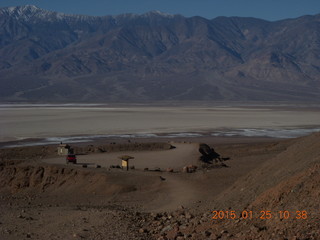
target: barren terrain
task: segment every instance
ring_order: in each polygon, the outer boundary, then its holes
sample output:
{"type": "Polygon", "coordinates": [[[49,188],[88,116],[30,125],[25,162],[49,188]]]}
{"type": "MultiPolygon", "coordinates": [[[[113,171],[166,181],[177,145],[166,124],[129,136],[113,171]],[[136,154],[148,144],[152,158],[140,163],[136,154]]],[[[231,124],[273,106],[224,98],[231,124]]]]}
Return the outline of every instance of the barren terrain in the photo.
{"type": "Polygon", "coordinates": [[[0,183],[0,239],[316,239],[319,234],[319,178],[320,134],[316,133],[309,136],[296,139],[284,140],[253,138],[193,138],[169,143],[176,148],[169,149],[165,143],[151,144],[151,141],[121,142],[103,142],[87,145],[83,143],[79,145],[74,144],[75,150],[79,152],[77,165],[65,164],[65,157],[56,157],[55,146],[43,146],[1,149],[0,183]],[[204,164],[199,161],[198,143],[204,140],[222,156],[231,158],[221,163],[204,164]],[[129,163],[136,167],[127,171],[109,166],[121,163],[118,157],[125,154],[136,157],[129,163]],[[235,211],[236,218],[211,219],[215,216],[212,211],[235,211]],[[198,167],[195,172],[185,173],[182,168],[188,165],[194,165],[198,167]],[[244,210],[253,212],[253,219],[240,216],[244,210]],[[280,219],[279,211],[290,211],[290,216],[285,219],[280,219]],[[266,219],[260,216],[262,211],[270,211],[271,218],[266,219]],[[138,143],[140,147],[135,150],[131,147],[138,143]],[[82,168],[85,163],[88,168],[82,168]],[[172,167],[172,172],[167,170],[172,167]]]}

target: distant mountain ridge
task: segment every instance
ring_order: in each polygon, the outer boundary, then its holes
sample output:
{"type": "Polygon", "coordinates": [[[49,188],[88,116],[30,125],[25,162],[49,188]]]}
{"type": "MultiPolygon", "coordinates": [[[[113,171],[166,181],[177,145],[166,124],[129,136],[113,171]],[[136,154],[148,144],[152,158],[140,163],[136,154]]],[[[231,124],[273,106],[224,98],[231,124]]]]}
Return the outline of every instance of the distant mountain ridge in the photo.
{"type": "Polygon", "coordinates": [[[171,15],[155,11],[140,15],[132,14],[98,17],[51,12],[30,5],[18,7],[0,8],[0,101],[82,102],[138,102],[163,101],[320,101],[320,15],[309,16],[273,22],[252,18],[228,17],[220,17],[210,20],[200,17],[187,18],[180,15],[171,15]]]}

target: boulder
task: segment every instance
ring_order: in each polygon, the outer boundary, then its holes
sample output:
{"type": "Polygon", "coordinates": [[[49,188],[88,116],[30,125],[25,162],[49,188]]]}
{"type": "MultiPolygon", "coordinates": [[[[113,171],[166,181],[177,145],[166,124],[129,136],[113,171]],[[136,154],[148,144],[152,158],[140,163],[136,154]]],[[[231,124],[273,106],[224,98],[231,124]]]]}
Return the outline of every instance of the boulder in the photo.
{"type": "Polygon", "coordinates": [[[182,172],[189,173],[191,173],[196,172],[197,166],[193,165],[190,165],[183,167],[182,172]]]}
{"type": "Polygon", "coordinates": [[[219,154],[215,152],[215,150],[206,144],[203,143],[199,145],[199,152],[203,155],[199,157],[202,162],[208,163],[212,163],[214,159],[215,161],[220,160],[220,156],[219,154]]]}

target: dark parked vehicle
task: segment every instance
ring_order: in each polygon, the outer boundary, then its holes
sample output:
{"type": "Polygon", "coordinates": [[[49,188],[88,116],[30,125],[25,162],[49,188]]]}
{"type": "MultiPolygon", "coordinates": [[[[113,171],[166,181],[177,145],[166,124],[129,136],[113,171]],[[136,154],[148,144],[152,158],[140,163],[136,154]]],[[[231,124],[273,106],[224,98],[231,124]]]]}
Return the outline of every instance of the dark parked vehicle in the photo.
{"type": "Polygon", "coordinates": [[[77,163],[77,159],[75,154],[68,154],[66,157],[66,162],[67,164],[70,163],[76,164],[77,163]]]}

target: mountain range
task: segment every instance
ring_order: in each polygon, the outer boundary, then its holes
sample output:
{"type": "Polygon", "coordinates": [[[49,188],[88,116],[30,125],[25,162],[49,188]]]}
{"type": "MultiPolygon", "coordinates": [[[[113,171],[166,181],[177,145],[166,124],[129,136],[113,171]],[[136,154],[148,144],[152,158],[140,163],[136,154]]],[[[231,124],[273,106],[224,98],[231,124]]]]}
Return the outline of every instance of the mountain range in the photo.
{"type": "Polygon", "coordinates": [[[131,14],[97,17],[93,16],[73,15],[47,11],[34,6],[26,6],[0,8],[0,102],[133,102],[170,101],[309,101],[320,102],[320,15],[304,16],[297,18],[271,22],[261,19],[237,17],[218,17],[211,20],[197,16],[188,18],[180,15],[172,15],[154,11],[139,15],[131,14]]]}

